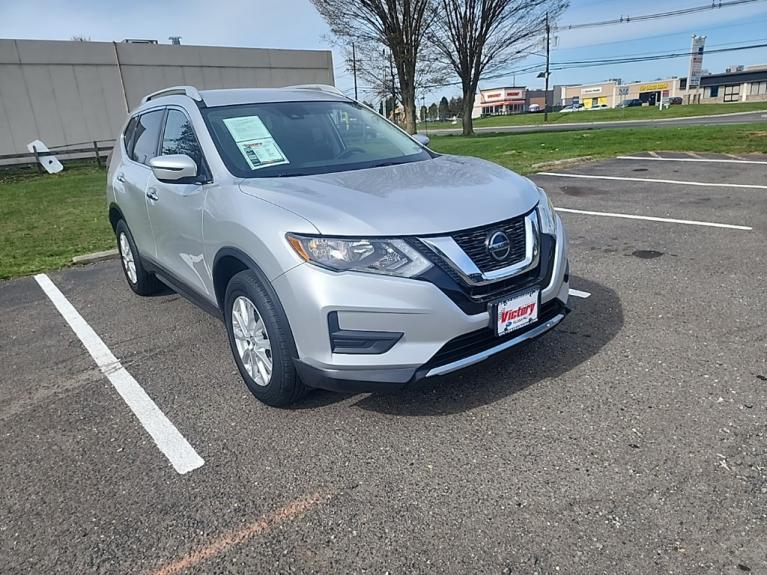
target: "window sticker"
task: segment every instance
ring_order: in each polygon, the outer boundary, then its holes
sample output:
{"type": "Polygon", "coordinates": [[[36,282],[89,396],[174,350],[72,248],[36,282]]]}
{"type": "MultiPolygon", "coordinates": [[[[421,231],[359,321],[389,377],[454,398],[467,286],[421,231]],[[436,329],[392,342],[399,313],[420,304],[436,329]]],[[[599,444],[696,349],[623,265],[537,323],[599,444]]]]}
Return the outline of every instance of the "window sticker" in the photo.
{"type": "Polygon", "coordinates": [[[290,163],[266,127],[258,116],[248,116],[246,117],[228,118],[223,120],[233,139],[252,170],[256,170],[264,167],[290,163]]]}

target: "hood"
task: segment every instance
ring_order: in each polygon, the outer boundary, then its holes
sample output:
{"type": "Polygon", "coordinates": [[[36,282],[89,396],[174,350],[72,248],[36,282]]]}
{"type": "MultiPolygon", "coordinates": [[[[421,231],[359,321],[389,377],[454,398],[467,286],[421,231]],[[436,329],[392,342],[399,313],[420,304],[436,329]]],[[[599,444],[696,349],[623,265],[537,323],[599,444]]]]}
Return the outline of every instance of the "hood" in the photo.
{"type": "Polygon", "coordinates": [[[485,225],[517,216],[532,209],[538,200],[537,188],[530,180],[495,164],[475,158],[450,156],[440,156],[430,160],[377,168],[319,175],[279,178],[257,178],[242,180],[239,185],[242,192],[275,204],[302,216],[314,224],[321,234],[351,236],[391,236],[436,234],[485,225]]]}

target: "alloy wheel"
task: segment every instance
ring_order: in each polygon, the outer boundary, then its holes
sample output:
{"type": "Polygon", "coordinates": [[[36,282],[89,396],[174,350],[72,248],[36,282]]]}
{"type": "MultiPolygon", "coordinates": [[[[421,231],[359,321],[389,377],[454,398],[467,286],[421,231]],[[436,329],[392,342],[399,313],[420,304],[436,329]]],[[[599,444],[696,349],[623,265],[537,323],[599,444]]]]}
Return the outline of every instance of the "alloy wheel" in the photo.
{"type": "Polygon", "coordinates": [[[137,274],[135,260],[127,237],[125,233],[120,233],[119,240],[120,253],[124,269],[132,285],[137,283],[137,274]]]}
{"type": "Polygon", "coordinates": [[[237,350],[241,361],[249,375],[257,385],[267,386],[271,378],[273,367],[271,344],[265,324],[253,303],[246,296],[238,296],[233,302],[231,315],[232,329],[237,350]]]}

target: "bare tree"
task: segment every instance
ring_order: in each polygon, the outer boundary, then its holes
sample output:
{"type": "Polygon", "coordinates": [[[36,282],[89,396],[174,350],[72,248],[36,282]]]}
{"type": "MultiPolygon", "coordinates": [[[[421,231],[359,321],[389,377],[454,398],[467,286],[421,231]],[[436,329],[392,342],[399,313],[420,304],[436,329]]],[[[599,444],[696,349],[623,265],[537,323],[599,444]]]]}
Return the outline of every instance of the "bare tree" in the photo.
{"type": "MultiPolygon", "coordinates": [[[[402,94],[399,83],[399,76],[395,67],[390,64],[390,52],[378,42],[363,42],[355,41],[355,62],[352,56],[352,50],[348,44],[331,40],[332,43],[342,49],[345,75],[351,75],[355,69],[361,93],[380,101],[394,97],[401,102],[402,94]]],[[[447,82],[452,70],[440,59],[435,47],[430,44],[424,44],[419,51],[416,63],[414,78],[415,93],[418,94],[428,90],[435,85],[442,85],[447,82]]]]}
{"type": "Polygon", "coordinates": [[[378,44],[389,49],[392,57],[398,83],[399,91],[405,114],[405,129],[410,133],[416,133],[416,108],[415,99],[417,62],[420,50],[434,13],[430,8],[433,0],[310,0],[329,25],[333,34],[347,44],[353,42],[378,44]]]}
{"type": "Polygon", "coordinates": [[[73,35],[70,40],[72,41],[83,42],[90,42],[91,40],[90,36],[78,35],[73,35]]]}
{"type": "Polygon", "coordinates": [[[429,34],[430,39],[459,77],[463,96],[463,135],[473,135],[472,111],[479,82],[482,75],[497,70],[526,55],[541,38],[545,30],[547,16],[551,24],[568,7],[568,0],[436,0],[436,17],[429,34]]]}

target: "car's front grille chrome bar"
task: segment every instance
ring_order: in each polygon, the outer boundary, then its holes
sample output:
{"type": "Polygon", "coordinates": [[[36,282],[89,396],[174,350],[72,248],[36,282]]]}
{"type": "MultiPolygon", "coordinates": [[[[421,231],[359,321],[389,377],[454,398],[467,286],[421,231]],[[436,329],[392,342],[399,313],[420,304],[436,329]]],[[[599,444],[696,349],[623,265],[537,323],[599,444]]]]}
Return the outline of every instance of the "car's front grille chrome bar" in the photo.
{"type": "MultiPolygon", "coordinates": [[[[525,257],[520,261],[508,266],[492,271],[483,272],[450,235],[433,237],[420,237],[420,241],[437,254],[470,286],[484,285],[515,276],[535,268],[538,264],[540,253],[540,240],[537,213],[534,209],[525,218],[525,257]]],[[[487,226],[488,230],[492,230],[492,226],[487,226]]]]}

